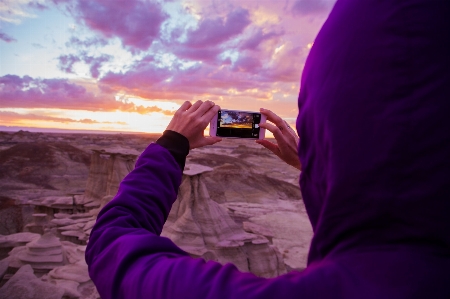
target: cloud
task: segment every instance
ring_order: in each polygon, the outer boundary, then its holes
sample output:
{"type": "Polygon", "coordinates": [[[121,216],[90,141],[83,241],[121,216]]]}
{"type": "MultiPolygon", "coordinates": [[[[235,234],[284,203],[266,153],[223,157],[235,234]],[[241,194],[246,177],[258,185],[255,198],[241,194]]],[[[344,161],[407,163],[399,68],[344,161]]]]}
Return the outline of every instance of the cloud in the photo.
{"type": "Polygon", "coordinates": [[[292,8],[293,13],[296,14],[305,15],[317,13],[328,11],[329,8],[333,5],[335,1],[325,0],[296,0],[293,5],[292,8]]]}
{"type": "Polygon", "coordinates": [[[263,32],[262,28],[257,28],[255,32],[254,30],[248,38],[244,39],[240,42],[239,49],[244,50],[256,50],[261,43],[267,40],[274,39],[282,36],[284,33],[283,31],[279,32],[271,31],[267,32],[263,32]]]}
{"type": "Polygon", "coordinates": [[[234,63],[232,69],[233,71],[248,72],[253,73],[260,69],[262,65],[261,61],[257,58],[249,56],[243,56],[240,56],[238,60],[234,63]]]}
{"type": "Polygon", "coordinates": [[[164,110],[156,106],[150,106],[146,107],[141,105],[135,107],[136,112],[137,112],[140,114],[144,114],[156,112],[160,112],[166,115],[170,116],[174,115],[176,111],[166,110],[164,110]]]}
{"type": "Polygon", "coordinates": [[[267,82],[299,82],[301,73],[301,69],[303,68],[303,63],[307,56],[307,51],[305,47],[297,46],[291,44],[287,44],[282,46],[279,52],[271,57],[270,63],[261,71],[262,75],[267,82]]]}
{"type": "MultiPolygon", "coordinates": [[[[128,112],[135,112],[141,114],[145,114],[155,112],[159,112],[168,115],[173,115],[174,111],[160,109],[158,106],[148,106],[136,105],[124,99],[120,100],[115,100],[115,94],[105,92],[97,94],[87,91],[85,87],[76,84],[64,79],[37,79],[27,76],[21,77],[13,75],[7,75],[0,78],[0,108],[49,108],[79,110],[100,111],[113,111],[118,110],[128,112]]],[[[77,122],[89,123],[89,119],[77,122]]]]}
{"type": "Polygon", "coordinates": [[[110,92],[125,93],[149,99],[193,100],[195,97],[204,96],[214,97],[227,96],[229,88],[240,91],[257,88],[266,89],[270,89],[270,85],[265,82],[261,85],[262,80],[261,77],[250,76],[243,72],[232,72],[230,64],[218,69],[215,65],[202,64],[186,69],[156,69],[154,68],[133,70],[123,73],[109,73],[99,80],[100,85],[110,92]]]}
{"type": "Polygon", "coordinates": [[[17,41],[16,39],[1,31],[0,32],[0,39],[8,43],[17,41]]]}
{"type": "Polygon", "coordinates": [[[84,62],[90,65],[90,71],[93,78],[98,78],[100,74],[99,70],[105,62],[109,62],[112,58],[112,56],[103,54],[97,57],[87,56],[87,55],[83,57],[84,62]]]}
{"type": "MultiPolygon", "coordinates": [[[[228,98],[243,95],[256,99],[270,99],[274,84],[286,84],[290,86],[298,84],[304,60],[309,50],[305,47],[296,47],[287,42],[281,46],[275,49],[272,45],[265,47],[259,51],[241,51],[233,61],[218,61],[219,64],[197,63],[188,68],[180,64],[175,64],[165,67],[161,67],[158,62],[144,57],[145,63],[138,61],[125,72],[109,72],[99,79],[100,88],[109,93],[123,93],[153,100],[193,100],[204,97],[219,98],[228,98]]],[[[293,91],[289,89],[285,93],[293,91]]]]}
{"type": "Polygon", "coordinates": [[[164,13],[160,4],[152,1],[128,0],[102,0],[90,1],[78,0],[76,3],[75,17],[80,17],[86,26],[108,38],[118,37],[122,42],[123,46],[127,46],[135,50],[147,50],[153,42],[159,36],[161,24],[169,17],[164,13]]]}
{"type": "Polygon", "coordinates": [[[179,58],[185,60],[201,61],[216,65],[222,63],[222,59],[218,58],[220,54],[227,49],[226,42],[231,41],[242,33],[251,23],[249,10],[238,8],[230,12],[224,17],[210,17],[200,19],[196,27],[184,30],[186,36],[184,42],[177,42],[178,38],[182,35],[183,29],[177,28],[173,29],[171,36],[173,39],[166,43],[167,51],[170,51],[179,58]]]}
{"type": "Polygon", "coordinates": [[[61,55],[58,57],[59,63],[58,65],[59,69],[67,73],[75,73],[73,68],[75,64],[79,62],[83,62],[90,66],[90,71],[92,78],[98,78],[100,74],[100,69],[105,62],[109,62],[112,58],[112,56],[104,54],[96,57],[88,55],[86,51],[82,51],[82,52],[78,54],[79,56],[72,54],[65,55],[61,55]]]}
{"type": "Polygon", "coordinates": [[[37,121],[48,121],[62,123],[73,123],[96,124],[113,124],[128,125],[124,122],[110,122],[106,121],[102,122],[90,119],[83,119],[77,120],[69,118],[63,118],[44,115],[33,114],[29,113],[25,114],[20,114],[15,112],[5,111],[0,111],[0,117],[3,122],[9,123],[26,120],[37,121]]]}
{"type": "Polygon", "coordinates": [[[104,39],[96,37],[92,38],[88,38],[84,40],[82,40],[77,37],[71,37],[69,41],[66,44],[67,47],[82,47],[101,46],[106,46],[109,42],[104,39]]]}
{"type": "Polygon", "coordinates": [[[59,63],[58,65],[59,69],[67,73],[74,73],[73,67],[75,63],[80,62],[81,60],[78,56],[71,54],[67,55],[61,55],[58,57],[59,63]]]}
{"type": "Polygon", "coordinates": [[[148,88],[169,79],[172,76],[173,72],[167,68],[163,68],[156,66],[151,63],[146,64],[141,64],[140,63],[141,67],[136,67],[125,73],[118,73],[108,72],[105,76],[101,78],[101,83],[106,84],[112,86],[119,86],[126,87],[126,90],[135,91],[143,87],[147,87],[148,88]]]}
{"type": "Polygon", "coordinates": [[[66,79],[35,79],[28,76],[21,77],[14,75],[6,75],[0,78],[0,107],[7,108],[53,108],[83,110],[100,111],[110,111],[118,109],[129,109],[130,104],[125,104],[115,100],[114,96],[110,94],[95,94],[86,90],[84,87],[73,83],[66,79]]]}
{"type": "Polygon", "coordinates": [[[222,50],[218,48],[212,48],[200,49],[185,47],[179,47],[175,49],[174,48],[174,53],[178,58],[190,60],[201,61],[206,62],[213,63],[218,61],[218,55],[224,50],[222,50]]]}
{"type": "Polygon", "coordinates": [[[35,9],[40,10],[44,10],[48,9],[48,6],[46,5],[41,1],[30,1],[28,4],[29,7],[35,9]]]}
{"type": "Polygon", "coordinates": [[[23,18],[28,18],[35,16],[27,12],[28,4],[34,1],[26,0],[2,0],[0,3],[0,21],[10,23],[16,24],[20,24],[23,18]]]}
{"type": "Polygon", "coordinates": [[[38,43],[32,43],[31,45],[36,48],[38,49],[42,49],[45,48],[45,47],[38,43]]]}
{"type": "Polygon", "coordinates": [[[219,18],[210,19],[208,18],[201,20],[197,28],[192,30],[188,30],[185,45],[191,48],[202,48],[216,46],[238,35],[251,23],[249,11],[242,8],[238,8],[228,14],[225,19],[219,18]]]}

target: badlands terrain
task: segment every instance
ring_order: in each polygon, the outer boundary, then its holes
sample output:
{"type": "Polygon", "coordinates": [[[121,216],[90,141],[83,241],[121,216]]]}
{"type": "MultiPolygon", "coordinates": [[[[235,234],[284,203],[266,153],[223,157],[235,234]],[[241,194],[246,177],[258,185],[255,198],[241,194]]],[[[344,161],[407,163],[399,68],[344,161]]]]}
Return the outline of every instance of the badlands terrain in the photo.
{"type": "MultiPolygon", "coordinates": [[[[100,298],[88,274],[84,254],[89,235],[99,210],[114,197],[120,182],[134,167],[136,159],[149,143],[153,142],[160,136],[147,134],[103,134],[35,133],[21,131],[17,132],[0,132],[0,298],[100,298]]],[[[194,257],[234,264],[242,271],[250,272],[262,277],[274,277],[292,271],[300,271],[306,267],[306,260],[312,232],[305,210],[298,184],[299,173],[296,169],[282,162],[273,154],[252,141],[232,139],[223,141],[215,145],[191,151],[188,157],[178,198],[174,204],[162,233],[194,257]]]]}

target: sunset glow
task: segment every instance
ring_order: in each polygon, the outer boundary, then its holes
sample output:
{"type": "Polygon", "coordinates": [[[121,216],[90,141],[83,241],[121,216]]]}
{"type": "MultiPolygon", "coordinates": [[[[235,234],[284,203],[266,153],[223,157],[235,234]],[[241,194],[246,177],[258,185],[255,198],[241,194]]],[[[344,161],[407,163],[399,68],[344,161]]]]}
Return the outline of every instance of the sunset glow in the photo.
{"type": "Polygon", "coordinates": [[[223,108],[258,112],[260,107],[271,109],[293,125],[297,112],[297,99],[302,68],[317,33],[334,4],[335,0],[255,1],[222,1],[202,0],[182,1],[130,0],[4,0],[0,4],[0,130],[5,130],[6,126],[44,128],[158,133],[164,130],[173,114],[184,101],[211,100],[223,108]]]}

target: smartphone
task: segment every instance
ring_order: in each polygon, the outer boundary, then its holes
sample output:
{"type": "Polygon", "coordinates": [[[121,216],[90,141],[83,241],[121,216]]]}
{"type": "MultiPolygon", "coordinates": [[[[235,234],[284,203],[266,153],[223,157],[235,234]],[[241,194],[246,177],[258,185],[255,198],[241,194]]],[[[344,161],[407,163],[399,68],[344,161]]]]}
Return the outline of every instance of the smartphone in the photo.
{"type": "Polygon", "coordinates": [[[216,136],[226,138],[235,138],[258,139],[264,139],[265,135],[265,129],[259,127],[259,124],[266,122],[266,116],[258,112],[243,111],[222,109],[214,116],[210,123],[210,136],[216,136]]]}

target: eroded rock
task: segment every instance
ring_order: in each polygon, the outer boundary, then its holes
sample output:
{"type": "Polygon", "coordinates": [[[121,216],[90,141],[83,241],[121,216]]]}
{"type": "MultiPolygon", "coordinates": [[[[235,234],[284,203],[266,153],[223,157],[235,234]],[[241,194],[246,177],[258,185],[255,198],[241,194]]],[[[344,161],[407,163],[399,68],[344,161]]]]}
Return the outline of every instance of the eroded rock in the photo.
{"type": "Polygon", "coordinates": [[[61,299],[64,294],[64,290],[61,288],[49,283],[44,282],[36,277],[33,272],[33,268],[29,265],[24,265],[12,276],[0,290],[0,299],[9,299],[13,298],[30,299],[40,299],[44,298],[49,299],[61,299]]]}
{"type": "Polygon", "coordinates": [[[273,277],[286,272],[281,256],[274,247],[270,245],[268,240],[262,236],[245,232],[229,215],[227,210],[211,199],[202,177],[203,174],[213,170],[202,166],[189,165],[179,190],[179,197],[173,205],[161,235],[168,237],[184,250],[194,256],[203,257],[209,260],[214,260],[223,264],[231,262],[242,271],[251,272],[263,277],[273,277]]]}

